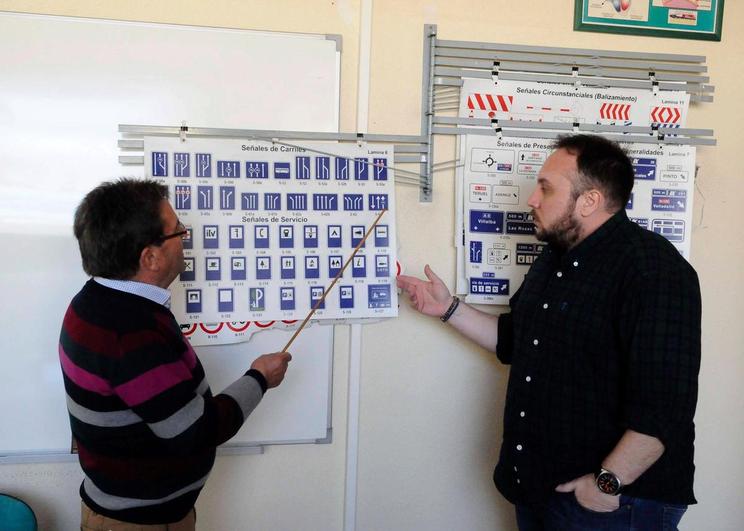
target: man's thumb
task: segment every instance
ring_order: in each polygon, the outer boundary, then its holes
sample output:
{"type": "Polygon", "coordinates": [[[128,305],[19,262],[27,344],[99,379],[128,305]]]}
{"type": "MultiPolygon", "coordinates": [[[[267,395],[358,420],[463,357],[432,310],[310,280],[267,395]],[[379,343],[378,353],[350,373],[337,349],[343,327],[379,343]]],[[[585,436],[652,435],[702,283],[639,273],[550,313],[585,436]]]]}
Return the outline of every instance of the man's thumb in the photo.
{"type": "Polygon", "coordinates": [[[555,491],[563,493],[573,492],[575,489],[574,481],[572,481],[559,485],[555,488],[555,491]]]}

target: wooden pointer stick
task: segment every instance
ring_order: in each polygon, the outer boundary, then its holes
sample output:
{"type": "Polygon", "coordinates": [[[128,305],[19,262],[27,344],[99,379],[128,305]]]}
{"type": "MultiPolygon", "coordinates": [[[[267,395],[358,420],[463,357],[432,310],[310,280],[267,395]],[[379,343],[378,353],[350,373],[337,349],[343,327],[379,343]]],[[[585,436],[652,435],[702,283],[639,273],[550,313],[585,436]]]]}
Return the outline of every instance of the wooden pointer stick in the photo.
{"type": "Polygon", "coordinates": [[[383,209],[379,214],[360,242],[357,245],[351,254],[326,290],[324,292],[319,300],[315,304],[309,313],[282,350],[285,353],[292,343],[323,302],[330,291],[338,280],[343,274],[349,264],[359,250],[364,244],[366,240],[387,210],[388,209],[383,209]]]}

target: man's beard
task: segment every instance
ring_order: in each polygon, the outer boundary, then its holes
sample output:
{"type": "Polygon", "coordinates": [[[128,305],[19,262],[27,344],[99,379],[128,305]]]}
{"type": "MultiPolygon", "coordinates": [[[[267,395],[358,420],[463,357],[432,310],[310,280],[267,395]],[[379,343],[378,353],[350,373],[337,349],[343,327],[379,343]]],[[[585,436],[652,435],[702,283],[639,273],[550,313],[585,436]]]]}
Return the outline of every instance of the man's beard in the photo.
{"type": "Polygon", "coordinates": [[[568,250],[576,243],[579,238],[581,229],[579,220],[575,217],[574,212],[576,201],[574,200],[567,208],[562,215],[552,226],[539,228],[536,225],[536,239],[543,241],[560,250],[568,250]]]}

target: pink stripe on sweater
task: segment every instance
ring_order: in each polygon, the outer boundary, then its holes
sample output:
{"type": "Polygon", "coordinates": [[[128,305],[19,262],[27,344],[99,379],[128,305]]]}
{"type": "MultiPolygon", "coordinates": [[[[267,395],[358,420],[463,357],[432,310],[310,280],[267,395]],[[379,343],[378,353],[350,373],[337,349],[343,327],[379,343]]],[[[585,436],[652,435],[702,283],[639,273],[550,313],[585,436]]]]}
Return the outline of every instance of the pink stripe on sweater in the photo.
{"type": "Polygon", "coordinates": [[[106,396],[111,396],[113,391],[108,381],[76,365],[67,355],[60,344],[58,349],[61,366],[66,376],[78,386],[86,390],[91,391],[106,396]]]}
{"type": "Polygon", "coordinates": [[[191,379],[192,375],[187,366],[181,361],[165,364],[150,370],[115,388],[116,393],[128,406],[133,407],[145,402],[181,382],[191,379]]]}

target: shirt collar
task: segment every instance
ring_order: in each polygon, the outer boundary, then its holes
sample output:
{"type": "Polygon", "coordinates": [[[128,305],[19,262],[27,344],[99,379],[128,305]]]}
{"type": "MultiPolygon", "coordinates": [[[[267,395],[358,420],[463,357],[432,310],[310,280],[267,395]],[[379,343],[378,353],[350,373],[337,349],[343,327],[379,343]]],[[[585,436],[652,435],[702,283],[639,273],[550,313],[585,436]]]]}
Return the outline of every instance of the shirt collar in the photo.
{"type": "Polygon", "coordinates": [[[171,294],[169,290],[150,284],[129,280],[125,280],[109,279],[101,277],[93,277],[93,280],[102,285],[109,288],[136,295],[146,298],[156,303],[164,306],[170,309],[171,294]]]}

